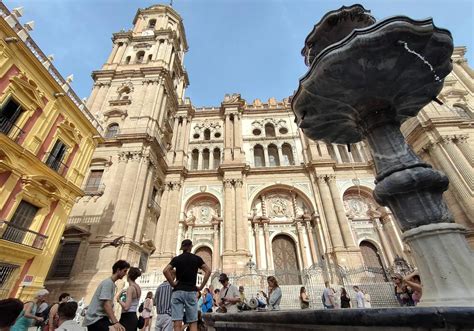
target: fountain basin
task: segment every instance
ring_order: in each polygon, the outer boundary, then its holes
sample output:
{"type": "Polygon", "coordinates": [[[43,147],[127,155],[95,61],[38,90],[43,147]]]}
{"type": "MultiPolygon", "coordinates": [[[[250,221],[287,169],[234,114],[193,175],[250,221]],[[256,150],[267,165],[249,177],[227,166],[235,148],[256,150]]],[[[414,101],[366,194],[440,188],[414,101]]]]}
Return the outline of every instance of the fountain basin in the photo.
{"type": "Polygon", "coordinates": [[[396,16],[381,21],[368,27],[355,30],[342,40],[325,48],[313,60],[309,71],[300,81],[299,88],[292,100],[292,106],[298,125],[309,138],[335,143],[356,143],[365,137],[364,123],[368,117],[380,114],[389,120],[400,123],[417,114],[421,108],[435,98],[442,88],[444,77],[453,69],[450,58],[453,51],[453,41],[449,31],[435,27],[431,19],[417,21],[404,16],[396,16]],[[421,56],[428,62],[422,61],[421,56]]]}

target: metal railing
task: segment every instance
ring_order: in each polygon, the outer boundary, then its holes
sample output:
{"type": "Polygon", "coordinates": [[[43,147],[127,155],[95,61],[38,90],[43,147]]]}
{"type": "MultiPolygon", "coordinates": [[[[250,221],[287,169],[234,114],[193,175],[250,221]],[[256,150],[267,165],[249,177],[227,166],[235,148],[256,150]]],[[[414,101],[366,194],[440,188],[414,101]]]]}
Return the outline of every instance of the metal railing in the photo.
{"type": "Polygon", "coordinates": [[[50,153],[46,153],[44,159],[45,159],[44,163],[49,167],[54,170],[59,174],[63,176],[64,175],[65,175],[68,169],[68,166],[64,163],[62,162],[62,158],[58,158],[58,157],[50,153]]]}
{"type": "Polygon", "coordinates": [[[0,300],[8,298],[9,293],[11,289],[11,284],[15,277],[16,272],[19,270],[19,266],[7,263],[4,263],[0,262],[0,300]]]}
{"type": "Polygon", "coordinates": [[[10,222],[6,221],[0,221],[0,239],[19,244],[40,250],[43,250],[47,238],[47,236],[39,233],[19,226],[10,222]]]}
{"type": "Polygon", "coordinates": [[[10,138],[16,142],[22,137],[25,133],[21,128],[15,125],[15,123],[8,118],[3,116],[0,116],[0,132],[3,133],[10,138]]]}

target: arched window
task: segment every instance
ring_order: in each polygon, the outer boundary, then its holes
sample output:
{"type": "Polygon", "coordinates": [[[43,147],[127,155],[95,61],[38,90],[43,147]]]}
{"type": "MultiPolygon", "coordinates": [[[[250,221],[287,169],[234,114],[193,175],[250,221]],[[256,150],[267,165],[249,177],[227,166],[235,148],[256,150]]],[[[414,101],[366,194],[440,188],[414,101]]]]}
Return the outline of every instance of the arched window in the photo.
{"type": "Polygon", "coordinates": [[[283,161],[283,165],[293,165],[295,164],[293,154],[291,145],[287,143],[284,143],[282,146],[283,161]]]}
{"type": "Polygon", "coordinates": [[[112,138],[116,137],[119,131],[119,125],[116,123],[111,123],[107,128],[106,135],[105,133],[105,138],[112,138]]]}
{"type": "Polygon", "coordinates": [[[125,64],[129,64],[131,60],[131,56],[127,56],[125,60],[125,64]]]}
{"type": "Polygon", "coordinates": [[[280,166],[280,162],[279,158],[278,149],[276,145],[272,144],[271,143],[268,147],[269,166],[280,166]]]}
{"type": "Polygon", "coordinates": [[[139,51],[138,53],[137,51],[136,58],[136,63],[142,63],[144,59],[145,53],[144,51],[139,51]]]}
{"type": "Polygon", "coordinates": [[[220,162],[221,156],[220,149],[216,148],[215,148],[213,152],[213,159],[214,165],[213,163],[213,168],[216,169],[220,166],[220,162]]]}
{"type": "Polygon", "coordinates": [[[198,168],[199,155],[199,151],[196,149],[195,148],[192,152],[191,169],[192,170],[197,170],[198,168]]]}
{"type": "Polygon", "coordinates": [[[156,25],[156,19],[150,19],[148,23],[148,28],[150,29],[154,29],[156,25]]]}
{"type": "Polygon", "coordinates": [[[201,247],[196,250],[195,254],[202,258],[205,264],[211,268],[212,271],[212,252],[210,248],[206,247],[201,247]]]}
{"type": "Polygon", "coordinates": [[[274,265],[275,275],[281,285],[292,285],[301,284],[300,274],[299,273],[297,255],[296,250],[296,246],[293,240],[289,237],[285,235],[278,235],[273,239],[272,244],[273,259],[274,265]]]}
{"type": "Polygon", "coordinates": [[[275,137],[275,128],[273,124],[269,123],[265,124],[265,136],[268,137],[275,137]]]}
{"type": "Polygon", "coordinates": [[[209,169],[210,163],[210,152],[207,148],[203,150],[202,155],[203,160],[202,163],[202,169],[209,169]]]}
{"type": "Polygon", "coordinates": [[[211,134],[210,129],[205,129],[204,132],[204,140],[210,140],[211,138],[211,134]]]}
{"type": "Polygon", "coordinates": [[[152,61],[152,54],[149,54],[148,57],[148,61],[147,59],[148,62],[152,61]]]}
{"type": "Polygon", "coordinates": [[[262,146],[260,145],[256,145],[254,148],[254,161],[255,167],[263,167],[266,165],[265,162],[264,150],[262,146]]]}

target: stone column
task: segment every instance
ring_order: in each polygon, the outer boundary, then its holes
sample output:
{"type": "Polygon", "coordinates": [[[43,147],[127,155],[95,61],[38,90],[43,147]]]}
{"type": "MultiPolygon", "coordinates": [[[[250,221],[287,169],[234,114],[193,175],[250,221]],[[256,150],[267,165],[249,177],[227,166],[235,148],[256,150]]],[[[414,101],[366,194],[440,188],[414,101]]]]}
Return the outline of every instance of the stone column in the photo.
{"type": "Polygon", "coordinates": [[[175,246],[178,223],[179,211],[179,200],[181,189],[181,184],[178,180],[170,183],[171,190],[170,199],[170,203],[166,207],[170,209],[170,213],[168,214],[166,234],[165,243],[165,247],[164,252],[174,256],[176,252],[175,246]]]}
{"type": "Polygon", "coordinates": [[[402,257],[404,252],[403,251],[403,243],[401,239],[400,235],[392,218],[390,215],[386,214],[387,215],[383,215],[381,220],[383,225],[384,230],[386,231],[389,239],[392,244],[392,251],[394,251],[396,255],[402,257]]]}
{"type": "Polygon", "coordinates": [[[228,253],[233,251],[233,234],[232,209],[232,193],[233,187],[231,179],[224,179],[224,196],[225,200],[224,209],[225,207],[224,214],[224,221],[223,219],[224,225],[224,254],[228,253]]]}
{"type": "Polygon", "coordinates": [[[212,147],[208,148],[210,149],[209,158],[209,169],[214,169],[214,156],[213,149],[212,147]]]}
{"type": "Polygon", "coordinates": [[[337,163],[343,163],[342,158],[341,156],[338,148],[337,145],[333,144],[332,145],[332,146],[336,156],[336,159],[337,163]]]}
{"type": "Polygon", "coordinates": [[[342,200],[340,197],[339,191],[336,184],[336,179],[334,175],[328,175],[327,178],[328,183],[333,202],[337,216],[344,243],[346,248],[354,249],[356,248],[352,234],[346,215],[342,200]]]}
{"type": "Polygon", "coordinates": [[[212,269],[213,271],[217,271],[220,270],[220,265],[219,260],[220,262],[220,258],[219,241],[220,243],[219,236],[219,222],[213,222],[213,255],[212,264],[213,262],[212,269]]]}
{"type": "Polygon", "coordinates": [[[337,216],[334,209],[333,201],[331,198],[331,193],[328,186],[326,182],[326,175],[318,175],[317,178],[318,185],[323,206],[326,217],[328,227],[333,249],[334,251],[340,250],[344,247],[344,243],[341,235],[341,231],[338,224],[337,216]]]}
{"type": "Polygon", "coordinates": [[[243,183],[241,179],[237,179],[234,184],[235,188],[235,208],[236,230],[236,237],[235,235],[236,241],[236,246],[237,250],[244,253],[248,253],[248,245],[246,239],[248,235],[247,230],[247,220],[243,218],[242,197],[242,187],[243,183]]]}
{"type": "Polygon", "coordinates": [[[269,236],[269,231],[268,220],[263,221],[264,232],[264,236],[266,255],[266,259],[267,269],[270,270],[274,270],[272,249],[269,236]]]}
{"type": "MultiPolygon", "coordinates": [[[[164,208],[164,209],[159,218],[157,222],[157,224],[155,232],[155,238],[154,243],[157,249],[157,253],[161,254],[163,251],[164,242],[164,237],[165,233],[164,229],[166,225],[167,213],[168,215],[169,208],[164,208]]],[[[170,189],[168,185],[165,184],[165,186],[163,194],[161,201],[162,206],[168,206],[169,200],[169,193],[170,189]]]]}
{"type": "Polygon", "coordinates": [[[383,226],[378,218],[375,218],[371,221],[373,221],[375,227],[378,234],[380,238],[383,249],[385,254],[384,254],[387,260],[388,266],[392,265],[394,261],[394,256],[387,237],[384,230],[383,226]]]}
{"type": "Polygon", "coordinates": [[[232,151],[231,140],[232,130],[231,125],[230,114],[225,114],[225,130],[224,135],[225,133],[225,137],[224,143],[225,141],[224,150],[224,162],[227,161],[231,161],[232,159],[232,151]]]}
{"type": "Polygon", "coordinates": [[[330,242],[329,244],[326,240],[322,226],[320,216],[315,216],[313,219],[314,225],[315,223],[315,228],[317,237],[317,241],[319,250],[319,253],[323,255],[330,250],[332,250],[332,247],[329,247],[330,242]]]}
{"type": "Polygon", "coordinates": [[[319,260],[314,241],[313,230],[313,229],[309,220],[307,220],[306,222],[305,220],[306,230],[308,235],[308,239],[310,247],[312,262],[312,264],[317,264],[319,260]]]}
{"type": "Polygon", "coordinates": [[[269,159],[268,148],[265,144],[265,146],[263,146],[264,150],[264,156],[265,162],[265,166],[268,167],[270,166],[269,159]]]}
{"type": "Polygon", "coordinates": [[[448,136],[442,138],[442,146],[444,147],[452,161],[452,162],[458,170],[460,177],[465,180],[470,190],[474,190],[474,172],[473,168],[461,152],[457,147],[455,143],[456,138],[448,136]]]}
{"type": "Polygon", "coordinates": [[[308,267],[308,263],[305,245],[304,244],[304,226],[299,222],[297,222],[296,225],[297,230],[298,234],[298,239],[301,253],[301,257],[303,262],[303,268],[307,269],[306,268],[308,267]]]}
{"type": "Polygon", "coordinates": [[[123,43],[122,46],[120,46],[115,57],[114,58],[112,63],[121,63],[122,61],[123,56],[127,48],[127,43],[123,43]]]}
{"type": "Polygon", "coordinates": [[[199,149],[198,160],[198,169],[201,170],[203,169],[203,154],[202,156],[203,150],[201,149],[199,149]]]}
{"type": "Polygon", "coordinates": [[[471,148],[468,141],[468,136],[466,135],[457,135],[456,145],[462,153],[471,166],[474,166],[474,153],[471,148]]]}
{"type": "Polygon", "coordinates": [[[173,131],[172,147],[172,151],[176,151],[179,143],[180,134],[182,137],[182,129],[183,125],[178,122],[180,122],[179,117],[175,116],[174,118],[173,131]]]}
{"type": "Polygon", "coordinates": [[[144,233],[148,239],[154,239],[148,234],[149,227],[146,226],[146,217],[148,205],[151,199],[151,195],[153,188],[153,175],[157,166],[151,162],[147,161],[148,162],[147,170],[145,187],[143,195],[143,198],[141,202],[141,206],[138,217],[138,221],[137,230],[134,236],[134,241],[140,242],[144,233]],[[142,228],[145,226],[145,229],[142,228]]]}
{"type": "Polygon", "coordinates": [[[280,165],[287,165],[285,164],[284,164],[284,160],[282,152],[282,147],[283,146],[279,145],[276,147],[278,148],[279,164],[280,165]]]}
{"type": "Polygon", "coordinates": [[[87,100],[86,104],[87,108],[91,110],[92,112],[92,106],[99,91],[101,87],[100,88],[100,84],[95,83],[93,87],[93,89],[88,99],[87,100]]]}
{"type": "Polygon", "coordinates": [[[446,157],[441,149],[442,147],[437,144],[431,144],[427,146],[428,149],[433,151],[433,155],[436,160],[443,170],[447,175],[450,181],[450,185],[452,185],[453,191],[458,198],[458,202],[468,218],[472,221],[474,221],[474,206],[472,203],[472,198],[471,194],[466,186],[448,161],[446,157]]]}
{"type": "Polygon", "coordinates": [[[113,63],[113,60],[116,54],[119,47],[120,46],[116,43],[114,43],[113,48],[108,58],[106,63],[108,64],[113,63]]]}
{"type": "Polygon", "coordinates": [[[262,269],[261,257],[260,252],[261,251],[260,246],[260,227],[259,223],[254,223],[254,231],[255,245],[256,265],[257,270],[262,269]]]}

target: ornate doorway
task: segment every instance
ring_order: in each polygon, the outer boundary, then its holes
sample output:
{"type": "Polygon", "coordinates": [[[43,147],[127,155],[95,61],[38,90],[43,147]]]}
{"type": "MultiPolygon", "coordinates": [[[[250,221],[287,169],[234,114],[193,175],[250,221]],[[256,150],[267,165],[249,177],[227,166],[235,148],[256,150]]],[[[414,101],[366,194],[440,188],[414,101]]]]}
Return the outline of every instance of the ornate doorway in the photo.
{"type": "Polygon", "coordinates": [[[384,267],[383,266],[380,255],[377,248],[371,243],[367,241],[362,241],[359,246],[363,257],[364,263],[366,267],[373,268],[381,269],[384,267]]]}
{"type": "Polygon", "coordinates": [[[210,248],[206,247],[201,247],[196,250],[195,254],[199,256],[203,259],[207,266],[209,266],[212,271],[212,252],[210,248]]]}
{"type": "Polygon", "coordinates": [[[300,271],[299,273],[296,249],[294,241],[287,236],[283,235],[279,235],[274,238],[272,242],[273,259],[274,261],[275,275],[278,281],[282,285],[286,285],[301,284],[300,271]]]}

